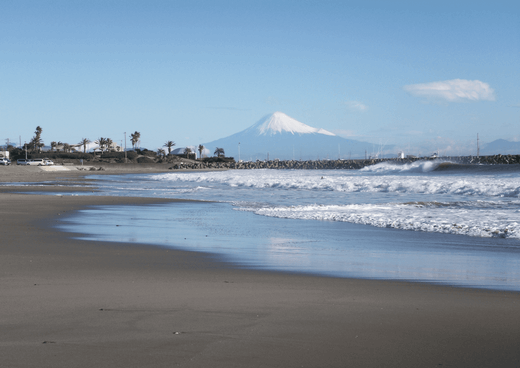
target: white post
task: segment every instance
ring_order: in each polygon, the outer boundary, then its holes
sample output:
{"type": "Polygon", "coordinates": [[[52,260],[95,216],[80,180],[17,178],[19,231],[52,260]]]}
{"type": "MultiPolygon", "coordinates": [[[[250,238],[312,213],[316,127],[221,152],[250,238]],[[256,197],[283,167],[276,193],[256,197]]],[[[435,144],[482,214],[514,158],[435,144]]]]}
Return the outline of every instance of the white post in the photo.
{"type": "Polygon", "coordinates": [[[479,135],[477,132],[477,158],[479,158],[480,149],[479,146],[479,135]]]}

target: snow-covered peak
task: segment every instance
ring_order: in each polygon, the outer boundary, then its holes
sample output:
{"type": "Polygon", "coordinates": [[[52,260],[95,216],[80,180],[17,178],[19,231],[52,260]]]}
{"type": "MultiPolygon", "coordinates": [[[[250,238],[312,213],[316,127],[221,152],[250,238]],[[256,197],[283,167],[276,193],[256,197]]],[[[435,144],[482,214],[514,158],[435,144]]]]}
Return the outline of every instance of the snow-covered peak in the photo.
{"type": "Polygon", "coordinates": [[[257,135],[272,135],[285,132],[293,134],[322,134],[332,136],[336,135],[323,129],[319,129],[309,126],[298,121],[281,112],[276,112],[261,120],[252,127],[257,129],[257,135]]]}
{"type": "Polygon", "coordinates": [[[320,128],[317,132],[318,134],[322,134],[326,135],[335,136],[335,134],[328,131],[324,129],[320,128]]]}

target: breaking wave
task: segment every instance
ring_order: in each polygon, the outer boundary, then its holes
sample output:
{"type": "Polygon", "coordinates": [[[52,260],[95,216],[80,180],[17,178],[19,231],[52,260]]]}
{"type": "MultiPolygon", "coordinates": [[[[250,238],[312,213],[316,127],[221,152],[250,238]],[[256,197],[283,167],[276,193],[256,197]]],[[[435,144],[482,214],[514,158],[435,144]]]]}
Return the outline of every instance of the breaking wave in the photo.
{"type": "Polygon", "coordinates": [[[374,226],[407,230],[445,233],[481,237],[520,238],[520,217],[519,202],[505,205],[497,202],[479,202],[443,203],[435,202],[427,203],[411,202],[407,203],[366,204],[336,205],[321,205],[270,207],[261,208],[254,210],[255,214],[266,216],[291,219],[299,219],[327,221],[341,221],[374,226]]]}
{"type": "MultiPolygon", "coordinates": [[[[469,196],[520,197],[520,181],[517,176],[497,178],[493,176],[473,176],[463,175],[459,176],[401,175],[359,175],[346,171],[311,171],[307,172],[294,170],[281,171],[275,170],[245,170],[239,171],[163,174],[154,176],[153,180],[161,181],[172,186],[189,184],[199,186],[213,186],[243,189],[271,189],[287,191],[330,192],[357,193],[372,193],[429,194],[433,195],[444,194],[469,196]]],[[[420,172],[437,170],[442,163],[423,163],[406,165],[398,168],[393,165],[385,164],[379,167],[375,165],[369,170],[362,169],[364,173],[386,173],[390,170],[397,170],[401,173],[406,172],[420,172]]]]}

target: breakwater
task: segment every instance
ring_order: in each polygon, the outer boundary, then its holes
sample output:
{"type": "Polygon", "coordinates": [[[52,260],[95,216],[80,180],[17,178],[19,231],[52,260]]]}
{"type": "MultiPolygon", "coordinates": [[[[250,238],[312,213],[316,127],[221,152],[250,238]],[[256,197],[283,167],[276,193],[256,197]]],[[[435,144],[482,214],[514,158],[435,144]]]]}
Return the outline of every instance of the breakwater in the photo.
{"type": "Polygon", "coordinates": [[[433,158],[429,157],[397,158],[364,159],[342,160],[310,160],[306,161],[290,160],[254,161],[247,161],[237,162],[232,160],[209,162],[203,162],[188,160],[175,163],[175,164],[169,168],[173,170],[178,169],[302,169],[309,170],[318,169],[322,170],[333,169],[360,169],[367,166],[383,162],[391,162],[397,164],[404,164],[419,161],[430,161],[437,160],[448,161],[461,164],[488,164],[492,165],[503,164],[520,164],[520,155],[494,155],[492,156],[454,156],[433,158]]]}

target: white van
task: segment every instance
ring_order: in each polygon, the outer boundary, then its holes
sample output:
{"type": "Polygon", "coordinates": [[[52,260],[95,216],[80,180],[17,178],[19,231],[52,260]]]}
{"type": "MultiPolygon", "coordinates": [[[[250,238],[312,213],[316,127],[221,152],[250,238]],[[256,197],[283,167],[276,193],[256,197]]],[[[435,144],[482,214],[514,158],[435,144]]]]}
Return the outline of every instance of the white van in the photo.
{"type": "Polygon", "coordinates": [[[46,165],[45,164],[44,160],[40,158],[38,158],[29,160],[28,161],[27,165],[31,165],[40,166],[46,165]]]}

